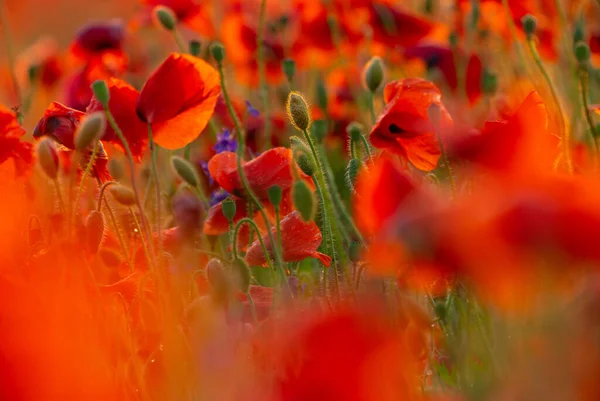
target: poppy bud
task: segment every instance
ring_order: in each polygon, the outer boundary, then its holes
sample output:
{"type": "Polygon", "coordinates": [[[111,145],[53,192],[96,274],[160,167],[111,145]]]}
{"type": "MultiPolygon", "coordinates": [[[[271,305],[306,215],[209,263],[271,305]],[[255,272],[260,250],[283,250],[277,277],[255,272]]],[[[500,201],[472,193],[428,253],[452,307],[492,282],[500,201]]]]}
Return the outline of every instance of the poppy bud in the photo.
{"type": "Polygon", "coordinates": [[[86,233],[86,243],[88,251],[92,253],[96,253],[103,238],[104,234],[105,225],[103,216],[101,211],[96,210],[91,211],[86,219],[85,225],[86,233]]]}
{"type": "Polygon", "coordinates": [[[197,173],[191,163],[184,159],[178,156],[173,156],[171,159],[171,163],[175,171],[180,178],[185,182],[196,189],[200,183],[197,173]]]}
{"type": "Polygon", "coordinates": [[[41,167],[44,172],[49,178],[55,180],[58,174],[59,162],[58,154],[53,141],[49,138],[43,138],[38,145],[37,150],[38,159],[41,167]]]}
{"type": "Polygon", "coordinates": [[[272,185],[274,186],[269,187],[267,191],[269,200],[274,207],[278,208],[281,203],[282,197],[282,191],[281,187],[277,185],[272,185]]]}
{"type": "Polygon", "coordinates": [[[301,151],[299,155],[297,157],[296,162],[301,171],[305,174],[312,177],[314,173],[315,169],[313,161],[312,161],[310,156],[305,152],[301,151]]]}
{"type": "Polygon", "coordinates": [[[226,304],[230,296],[230,288],[229,281],[222,264],[219,259],[213,258],[208,263],[206,267],[207,278],[211,288],[211,296],[214,301],[219,304],[226,304]]]}
{"type": "Polygon", "coordinates": [[[239,290],[244,293],[247,293],[249,289],[251,280],[251,272],[246,262],[242,258],[238,258],[233,261],[232,266],[233,273],[235,278],[235,283],[238,289],[239,290]]]}
{"type": "Polygon", "coordinates": [[[373,93],[377,91],[383,82],[384,74],[382,60],[378,57],[373,57],[366,65],[364,69],[363,77],[365,86],[373,93]]]}
{"type": "Polygon", "coordinates": [[[171,8],[164,6],[161,5],[154,7],[153,12],[156,19],[165,30],[172,31],[174,30],[177,23],[177,18],[175,14],[171,8]]]}
{"type": "Polygon", "coordinates": [[[291,122],[298,130],[303,131],[307,130],[311,123],[311,118],[308,105],[306,101],[302,95],[298,92],[290,92],[287,100],[286,109],[289,118],[291,122]]]}
{"type": "Polygon", "coordinates": [[[357,159],[356,158],[352,158],[347,165],[345,173],[346,183],[349,189],[353,192],[355,191],[355,185],[358,172],[359,168],[359,163],[357,159]]]}
{"type": "Polygon", "coordinates": [[[74,142],[76,151],[80,152],[90,147],[93,143],[101,138],[105,131],[106,127],[106,120],[104,112],[97,111],[99,112],[94,112],[87,115],[83,118],[75,134],[74,142]]]}
{"type": "Polygon", "coordinates": [[[113,197],[116,201],[122,205],[127,206],[131,206],[135,204],[136,200],[135,193],[130,189],[124,186],[120,185],[112,185],[109,189],[113,197]]]}
{"type": "Polygon", "coordinates": [[[121,162],[116,159],[112,158],[111,158],[108,163],[107,168],[110,174],[113,178],[115,181],[119,181],[125,175],[125,171],[123,166],[121,162]]]}
{"type": "Polygon", "coordinates": [[[590,57],[590,49],[588,45],[586,43],[582,42],[578,42],[575,46],[574,52],[577,60],[580,64],[585,64],[589,61],[590,57]]]}
{"type": "Polygon", "coordinates": [[[583,21],[584,20],[580,19],[575,23],[573,34],[573,44],[577,44],[578,42],[586,40],[585,39],[585,35],[583,21]]]}
{"type": "Polygon", "coordinates": [[[197,40],[191,40],[189,43],[189,50],[190,54],[196,57],[199,57],[201,52],[201,42],[197,40]]]}
{"type": "Polygon", "coordinates": [[[223,201],[222,204],[222,212],[225,218],[231,223],[233,220],[236,213],[236,205],[234,201],[230,198],[229,197],[223,201]]]}
{"type": "Polygon", "coordinates": [[[321,110],[327,110],[328,105],[327,90],[324,82],[320,77],[317,81],[316,90],[317,104],[321,110]]]}
{"type": "Polygon", "coordinates": [[[529,40],[533,34],[534,36],[536,29],[537,25],[537,21],[535,17],[530,14],[526,14],[521,20],[523,29],[529,40]]]}
{"type": "Polygon", "coordinates": [[[92,83],[91,87],[94,97],[101,103],[105,110],[108,110],[108,105],[110,98],[110,93],[107,85],[104,80],[97,80],[92,83]]]}
{"type": "Polygon", "coordinates": [[[493,73],[486,69],[483,70],[482,77],[482,92],[488,95],[493,95],[496,93],[498,85],[497,79],[497,75],[493,73]]]}
{"type": "Polygon", "coordinates": [[[325,120],[315,120],[311,125],[311,131],[314,138],[317,143],[322,143],[327,133],[328,127],[327,121],[325,120]]]}
{"type": "Polygon", "coordinates": [[[224,60],[225,56],[225,49],[221,43],[217,42],[216,42],[211,45],[211,52],[213,56],[213,58],[218,62],[216,63],[220,63],[224,60]]]}
{"type": "Polygon", "coordinates": [[[350,260],[354,263],[360,261],[362,250],[363,247],[361,243],[357,241],[353,241],[350,243],[348,255],[350,260]]]}
{"type": "Polygon", "coordinates": [[[292,82],[293,79],[295,75],[296,69],[296,64],[294,60],[289,58],[287,58],[282,61],[282,67],[283,71],[287,78],[288,82],[292,82]]]}
{"type": "Polygon", "coordinates": [[[316,203],[313,192],[309,188],[303,180],[299,180],[294,183],[292,194],[294,207],[299,213],[303,221],[307,222],[313,220],[316,212],[316,203]]]}
{"type": "Polygon", "coordinates": [[[347,127],[346,130],[349,135],[352,142],[359,142],[362,134],[362,127],[359,123],[355,122],[351,122],[347,127]]]}

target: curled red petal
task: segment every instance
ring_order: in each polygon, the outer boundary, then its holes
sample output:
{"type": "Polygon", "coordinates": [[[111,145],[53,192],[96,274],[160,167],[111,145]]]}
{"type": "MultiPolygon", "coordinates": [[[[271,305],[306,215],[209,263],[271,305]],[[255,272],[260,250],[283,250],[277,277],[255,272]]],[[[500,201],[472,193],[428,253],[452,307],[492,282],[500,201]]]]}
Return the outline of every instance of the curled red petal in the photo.
{"type": "Polygon", "coordinates": [[[49,136],[65,147],[72,150],[74,149],[74,134],[81,120],[85,114],[81,111],[70,108],[58,102],[52,102],[46,110],[43,116],[34,129],[33,136],[38,139],[44,136],[49,136]]]}

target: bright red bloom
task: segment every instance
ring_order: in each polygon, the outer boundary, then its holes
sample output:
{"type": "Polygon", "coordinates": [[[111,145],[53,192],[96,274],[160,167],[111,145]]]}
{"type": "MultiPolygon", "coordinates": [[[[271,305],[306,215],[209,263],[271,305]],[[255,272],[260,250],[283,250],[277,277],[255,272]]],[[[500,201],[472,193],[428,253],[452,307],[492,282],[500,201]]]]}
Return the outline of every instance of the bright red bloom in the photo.
{"type": "MultiPolygon", "coordinates": [[[[107,85],[110,93],[109,108],[126,139],[134,157],[141,159],[147,144],[147,126],[138,117],[136,111],[136,105],[139,95],[137,90],[127,83],[119,79],[112,78],[107,81],[107,85]]],[[[102,141],[116,144],[123,150],[123,145],[110,125],[107,125],[102,141]]],[[[101,103],[93,96],[87,109],[88,113],[104,109],[101,103]]]]}
{"type": "MultiPolygon", "coordinates": [[[[261,199],[268,199],[267,190],[274,185],[280,186],[283,191],[290,189],[294,181],[294,176],[291,169],[295,167],[302,178],[308,180],[312,185],[312,180],[293,165],[293,160],[292,151],[287,148],[279,147],[270,149],[266,151],[256,158],[249,162],[242,161],[244,171],[249,184],[254,193],[261,199]]],[[[231,152],[222,152],[212,157],[208,164],[209,171],[214,180],[226,191],[239,196],[243,196],[244,189],[237,171],[237,157],[235,153],[231,152]]]]}
{"type": "Polygon", "coordinates": [[[195,139],[204,129],[213,113],[220,90],[219,76],[216,70],[203,60],[187,55],[172,53],[154,72],[146,82],[140,93],[136,108],[138,116],[145,122],[151,124],[156,143],[166,148],[173,149],[181,148],[195,139]]]}
{"type": "Polygon", "coordinates": [[[0,165],[4,163],[9,159],[13,159],[15,163],[15,170],[17,175],[22,174],[33,161],[32,144],[21,141],[21,137],[25,134],[25,130],[20,126],[14,112],[0,105],[0,165]]]}
{"type": "Polygon", "coordinates": [[[123,24],[117,21],[90,24],[83,27],[76,35],[75,39],[70,48],[71,54],[77,59],[82,61],[87,64],[91,63],[104,65],[109,70],[115,73],[124,71],[127,61],[123,48],[123,44],[125,37],[125,32],[123,24]]]}
{"type": "Polygon", "coordinates": [[[19,55],[16,61],[15,67],[20,86],[25,88],[30,85],[30,76],[33,75],[33,79],[41,84],[42,87],[48,89],[54,88],[63,75],[63,64],[60,57],[58,46],[55,40],[48,38],[41,38],[19,55]]]}
{"type": "Polygon", "coordinates": [[[388,83],[384,90],[384,98],[387,103],[372,129],[370,136],[371,143],[376,147],[383,148],[399,155],[419,169],[425,171],[432,171],[436,166],[441,153],[434,128],[428,117],[428,110],[431,105],[437,105],[440,109],[440,127],[441,133],[446,133],[453,127],[452,119],[441,101],[441,92],[433,83],[419,78],[410,78],[388,83]]]}
{"type": "Polygon", "coordinates": [[[44,136],[50,136],[57,142],[70,150],[74,150],[74,134],[85,113],[65,106],[57,102],[52,102],[45,111],[44,115],[37,124],[34,129],[33,134],[34,138],[38,139],[44,136]]]}
{"type": "MultiPolygon", "coordinates": [[[[300,261],[308,257],[312,257],[320,260],[325,266],[329,266],[332,258],[327,255],[317,252],[317,250],[322,241],[322,235],[314,221],[304,222],[297,212],[292,212],[280,221],[281,239],[282,257],[285,262],[291,262],[300,261]]],[[[267,261],[259,241],[257,240],[249,246],[245,258],[246,262],[250,265],[264,265],[267,261]]],[[[273,257],[273,248],[268,236],[266,233],[262,238],[270,257],[273,257]]],[[[272,234],[276,239],[276,227],[271,227],[272,234]]]]}
{"type": "Polygon", "coordinates": [[[368,4],[368,24],[373,30],[373,40],[383,44],[390,48],[393,48],[398,46],[407,47],[415,44],[428,35],[433,30],[434,24],[425,19],[409,13],[403,10],[399,7],[383,1],[370,1],[368,4]]]}

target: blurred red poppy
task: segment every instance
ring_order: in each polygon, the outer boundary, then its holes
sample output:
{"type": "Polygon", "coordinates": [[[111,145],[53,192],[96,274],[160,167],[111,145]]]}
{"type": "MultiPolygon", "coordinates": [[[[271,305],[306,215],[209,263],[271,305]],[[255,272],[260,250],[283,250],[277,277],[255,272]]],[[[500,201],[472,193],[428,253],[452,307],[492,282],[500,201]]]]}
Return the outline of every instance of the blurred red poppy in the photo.
{"type": "Polygon", "coordinates": [[[64,71],[63,63],[60,56],[58,45],[54,39],[44,37],[37,41],[18,56],[15,63],[15,70],[20,87],[26,88],[32,85],[30,81],[39,82],[42,88],[47,89],[53,89],[61,78],[64,71]]]}
{"type": "Polygon", "coordinates": [[[74,150],[74,134],[85,113],[65,106],[57,102],[52,102],[45,111],[44,115],[37,124],[34,129],[33,134],[34,138],[38,139],[44,136],[50,136],[57,142],[70,150],[74,150]]]}
{"type": "Polygon", "coordinates": [[[187,55],[172,53],[153,73],[146,82],[140,93],[136,108],[138,116],[145,122],[152,125],[154,137],[157,144],[166,148],[173,149],[181,148],[195,139],[204,129],[213,113],[220,90],[219,76],[217,71],[203,60],[187,55]]]}
{"type": "MultiPolygon", "coordinates": [[[[280,221],[281,239],[282,257],[284,262],[293,262],[300,261],[308,257],[312,257],[320,260],[325,266],[329,266],[332,258],[327,255],[317,252],[317,250],[322,241],[322,235],[314,221],[304,222],[297,212],[292,212],[280,221]]],[[[259,241],[257,240],[249,246],[245,258],[246,262],[250,265],[264,265],[267,261],[259,241]]],[[[273,247],[269,240],[269,236],[266,233],[262,238],[269,253],[269,257],[273,258],[273,247]]],[[[272,234],[276,239],[276,227],[271,227],[272,234]]]]}
{"type": "Polygon", "coordinates": [[[26,131],[20,126],[14,112],[1,105],[0,106],[0,165],[4,163],[9,159],[13,159],[15,164],[15,169],[16,175],[22,175],[33,162],[32,144],[20,140],[26,131]]]}
{"type": "Polygon", "coordinates": [[[123,44],[125,37],[125,31],[124,26],[119,20],[102,23],[95,23],[86,25],[80,29],[71,45],[70,50],[75,59],[86,64],[100,64],[106,67],[110,71],[115,74],[122,72],[126,69],[127,59],[123,48],[123,44]]]}
{"type": "MultiPolygon", "coordinates": [[[[136,111],[136,105],[139,95],[138,91],[130,85],[122,80],[114,78],[107,80],[107,84],[110,93],[109,108],[114,117],[117,124],[121,129],[126,139],[134,157],[140,160],[146,148],[148,136],[147,131],[147,127],[138,117],[136,111]]],[[[123,145],[110,125],[107,125],[105,133],[101,139],[105,142],[115,143],[123,150],[123,145]]],[[[101,103],[93,96],[87,108],[88,113],[104,109],[101,103]]]]}
{"type": "Polygon", "coordinates": [[[451,118],[441,101],[441,92],[433,83],[419,78],[410,78],[388,83],[384,90],[384,98],[387,104],[381,113],[371,131],[370,140],[375,147],[383,148],[400,156],[411,163],[417,168],[424,171],[430,171],[436,168],[440,154],[440,150],[433,124],[429,121],[428,110],[431,105],[437,105],[440,109],[440,134],[445,134],[452,129],[453,123],[451,118]]]}
{"type": "Polygon", "coordinates": [[[140,2],[149,8],[147,15],[151,13],[153,8],[160,5],[168,7],[175,13],[177,20],[192,30],[202,35],[210,37],[214,36],[214,30],[213,19],[211,15],[211,6],[210,2],[202,2],[194,0],[140,0],[140,2]]]}
{"type": "Polygon", "coordinates": [[[404,47],[410,46],[415,44],[425,37],[433,30],[434,26],[431,22],[426,19],[410,13],[404,10],[399,6],[387,1],[376,0],[367,2],[368,18],[368,24],[373,28],[373,40],[392,48],[399,46],[404,47]]]}

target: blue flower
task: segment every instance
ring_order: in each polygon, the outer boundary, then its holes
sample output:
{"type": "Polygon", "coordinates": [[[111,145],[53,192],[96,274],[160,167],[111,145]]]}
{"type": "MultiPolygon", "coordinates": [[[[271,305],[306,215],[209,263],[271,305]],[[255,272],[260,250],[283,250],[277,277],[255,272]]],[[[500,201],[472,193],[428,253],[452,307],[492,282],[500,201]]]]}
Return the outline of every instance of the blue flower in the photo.
{"type": "Polygon", "coordinates": [[[247,109],[247,113],[253,117],[257,118],[260,114],[260,112],[252,106],[252,105],[247,99],[245,102],[247,109]]]}
{"type": "Polygon", "coordinates": [[[209,186],[213,186],[214,184],[214,180],[211,175],[208,168],[208,162],[204,161],[200,161],[200,166],[208,179],[209,183],[209,186]]]}
{"type": "Polygon", "coordinates": [[[222,189],[218,189],[218,190],[213,191],[210,196],[209,204],[211,207],[219,203],[227,198],[230,194],[222,189]]]}
{"type": "Polygon", "coordinates": [[[213,150],[217,152],[217,154],[227,151],[234,152],[238,149],[238,144],[229,129],[224,129],[221,134],[217,134],[217,141],[213,148],[213,150]]]}

